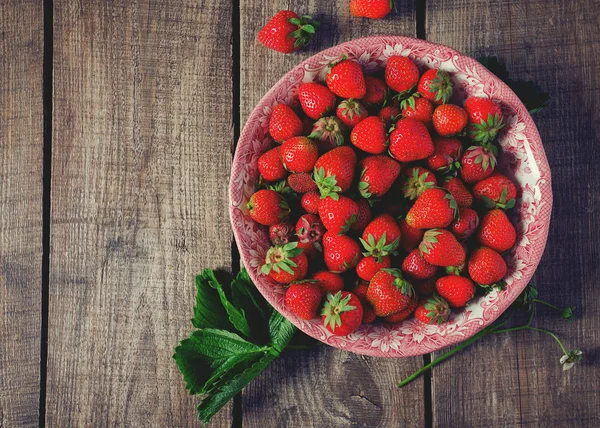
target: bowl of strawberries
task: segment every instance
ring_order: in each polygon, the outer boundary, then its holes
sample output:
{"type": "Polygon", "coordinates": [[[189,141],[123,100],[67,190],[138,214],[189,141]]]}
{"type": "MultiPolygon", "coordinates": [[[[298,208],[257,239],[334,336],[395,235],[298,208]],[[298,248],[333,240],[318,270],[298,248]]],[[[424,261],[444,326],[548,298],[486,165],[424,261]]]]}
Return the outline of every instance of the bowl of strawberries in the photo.
{"type": "Polygon", "coordinates": [[[347,42],[319,53],[293,68],[263,97],[250,116],[240,136],[233,163],[229,189],[231,221],[240,256],[256,286],[267,300],[303,332],[332,346],[358,353],[383,357],[404,357],[428,353],[467,339],[497,319],[526,287],[542,256],[547,238],[552,204],[550,172],[538,131],[525,107],[511,89],[478,62],[445,46],[402,36],[375,36],[347,42]]]}

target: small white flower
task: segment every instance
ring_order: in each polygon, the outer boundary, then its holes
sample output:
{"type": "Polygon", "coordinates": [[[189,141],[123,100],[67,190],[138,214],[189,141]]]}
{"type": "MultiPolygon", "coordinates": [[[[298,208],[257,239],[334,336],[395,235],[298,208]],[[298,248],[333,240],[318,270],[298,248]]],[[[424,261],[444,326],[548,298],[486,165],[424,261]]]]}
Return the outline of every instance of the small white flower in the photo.
{"type": "Polygon", "coordinates": [[[563,367],[563,372],[572,368],[576,362],[582,359],[582,351],[578,349],[571,351],[561,357],[560,359],[560,363],[563,367]]]}

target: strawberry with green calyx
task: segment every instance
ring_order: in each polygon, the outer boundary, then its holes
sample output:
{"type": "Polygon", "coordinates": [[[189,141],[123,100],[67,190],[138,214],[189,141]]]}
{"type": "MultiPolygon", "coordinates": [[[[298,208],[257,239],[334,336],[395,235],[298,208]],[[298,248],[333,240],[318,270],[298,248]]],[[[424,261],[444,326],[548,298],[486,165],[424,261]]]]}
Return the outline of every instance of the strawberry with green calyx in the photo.
{"type": "Polygon", "coordinates": [[[296,223],[296,235],[298,238],[298,248],[302,248],[308,257],[310,258],[320,252],[322,252],[322,246],[321,244],[322,238],[325,232],[325,229],[318,216],[311,214],[303,214],[296,223]]]}
{"type": "Polygon", "coordinates": [[[353,128],[354,127],[363,120],[368,117],[368,113],[366,109],[360,102],[353,99],[349,99],[341,101],[336,110],[336,115],[342,122],[345,125],[349,128],[353,128]]]}
{"type": "Polygon", "coordinates": [[[284,245],[291,241],[290,240],[293,234],[294,230],[293,225],[288,221],[269,226],[269,237],[273,245],[284,245]]]}
{"type": "Polygon", "coordinates": [[[444,267],[451,266],[456,266],[465,262],[466,254],[464,247],[459,243],[451,232],[443,229],[432,229],[425,232],[422,242],[419,246],[419,250],[426,261],[432,265],[444,267]]]}
{"type": "Polygon", "coordinates": [[[333,334],[337,336],[345,336],[355,331],[361,324],[363,316],[363,308],[361,303],[355,295],[346,291],[341,291],[334,294],[328,293],[325,303],[321,311],[323,325],[333,334]]]}
{"type": "Polygon", "coordinates": [[[330,195],[334,199],[338,197],[338,193],[346,192],[349,189],[354,177],[354,171],[356,164],[356,155],[353,149],[348,146],[340,146],[324,154],[318,158],[314,168],[314,178],[320,191],[322,199],[330,195]]]}
{"type": "Polygon", "coordinates": [[[355,267],[361,258],[361,253],[359,244],[353,239],[345,235],[338,235],[330,232],[326,232],[323,238],[324,256],[325,264],[330,271],[337,273],[345,272],[347,270],[355,267]]]}
{"type": "Polygon", "coordinates": [[[298,247],[298,242],[291,242],[281,246],[277,245],[270,248],[266,254],[265,263],[261,268],[262,273],[269,276],[277,282],[286,284],[303,279],[306,275],[308,268],[308,263],[307,258],[302,249],[298,247]]]}
{"type": "Polygon", "coordinates": [[[351,229],[355,231],[361,231],[368,225],[372,218],[372,215],[370,205],[367,200],[361,197],[357,197],[355,201],[358,207],[358,213],[356,221],[351,225],[351,229]]]}
{"type": "Polygon", "coordinates": [[[360,17],[364,17],[372,19],[381,19],[388,15],[394,7],[393,0],[351,0],[350,5],[350,11],[353,16],[360,17]]]}
{"type": "Polygon", "coordinates": [[[299,193],[304,194],[308,192],[316,191],[318,188],[312,177],[311,173],[303,172],[301,173],[293,173],[288,176],[287,182],[290,188],[295,192],[299,193]]]}
{"type": "Polygon", "coordinates": [[[459,208],[466,207],[471,207],[473,202],[473,197],[460,178],[456,177],[447,177],[445,181],[443,182],[442,187],[448,191],[452,195],[456,202],[459,208]]]}
{"type": "Polygon", "coordinates": [[[413,227],[423,229],[440,228],[444,228],[450,225],[453,220],[458,216],[458,208],[456,202],[452,196],[447,190],[435,187],[424,191],[417,199],[406,215],[406,220],[407,224],[413,227]]]}
{"type": "Polygon", "coordinates": [[[424,230],[410,226],[406,221],[406,219],[402,219],[399,221],[399,225],[401,232],[401,244],[403,249],[407,252],[409,252],[418,247],[423,238],[424,234],[424,230]]]}
{"type": "Polygon", "coordinates": [[[418,280],[424,280],[433,277],[437,271],[437,266],[432,265],[425,260],[418,249],[413,249],[402,262],[402,269],[403,273],[412,278],[418,280]]]}
{"type": "Polygon", "coordinates": [[[396,122],[401,115],[401,112],[397,106],[389,105],[384,107],[379,111],[378,116],[384,123],[385,128],[388,129],[391,125],[391,124],[396,122]]]}
{"type": "Polygon", "coordinates": [[[294,196],[293,194],[293,190],[287,185],[287,180],[284,180],[286,179],[271,183],[263,183],[266,184],[266,189],[271,190],[276,192],[280,195],[284,197],[287,195],[294,196]]]}
{"type": "Polygon", "coordinates": [[[438,134],[443,137],[448,137],[461,134],[468,122],[468,113],[462,108],[453,104],[442,104],[435,109],[432,119],[433,127],[438,134]]]}
{"type": "Polygon", "coordinates": [[[379,260],[373,256],[368,256],[361,259],[361,261],[357,264],[356,269],[357,275],[362,279],[366,281],[370,281],[375,274],[381,269],[391,267],[391,259],[387,256],[380,257],[379,260]]]}
{"type": "Polygon", "coordinates": [[[412,285],[402,277],[400,269],[382,269],[373,276],[370,282],[367,292],[367,300],[372,306],[377,316],[385,317],[397,313],[406,309],[411,303],[415,296],[415,292],[412,285]]]}
{"type": "Polygon", "coordinates": [[[382,154],[387,148],[388,139],[385,127],[383,121],[377,116],[369,116],[356,125],[351,132],[350,139],[351,143],[358,148],[370,154],[382,154]]]}
{"type": "Polygon", "coordinates": [[[462,179],[467,183],[474,183],[482,180],[490,176],[494,171],[497,162],[496,158],[497,152],[497,148],[492,145],[488,145],[484,146],[472,146],[467,149],[462,156],[460,162],[461,165],[460,172],[462,179]]]}
{"type": "Polygon", "coordinates": [[[304,210],[309,213],[314,214],[318,214],[318,208],[320,204],[321,200],[320,193],[316,191],[311,191],[304,194],[301,199],[301,205],[304,210]]]}
{"type": "Polygon", "coordinates": [[[303,131],[303,125],[302,121],[291,107],[285,104],[279,104],[274,107],[269,120],[269,133],[274,140],[280,143],[293,137],[302,135],[303,131]]]}
{"type": "Polygon", "coordinates": [[[470,237],[477,229],[479,225],[479,218],[477,212],[470,208],[463,207],[465,208],[459,208],[459,213],[458,218],[454,220],[450,226],[450,230],[459,241],[464,241],[470,237]]]}
{"type": "Polygon", "coordinates": [[[470,279],[462,276],[451,275],[437,279],[435,287],[438,295],[446,300],[452,308],[462,308],[475,296],[475,286],[470,279]]]}
{"type": "Polygon", "coordinates": [[[323,152],[344,144],[347,130],[341,120],[333,116],[322,117],[315,123],[311,133],[308,137],[317,141],[320,151],[323,152]]]}
{"type": "Polygon", "coordinates": [[[247,204],[248,213],[253,220],[260,224],[269,226],[280,223],[288,218],[290,209],[285,199],[276,191],[268,189],[261,189],[254,193],[250,198],[247,204]]]}
{"type": "Polygon", "coordinates": [[[420,301],[415,311],[415,315],[416,319],[426,324],[441,324],[447,321],[451,312],[449,305],[444,299],[434,294],[432,297],[420,301]]]}
{"type": "Polygon", "coordinates": [[[310,118],[316,120],[334,110],[336,103],[336,96],[326,86],[312,82],[307,83],[302,83],[298,89],[298,93],[299,101],[303,111],[310,118]]]}
{"type": "Polygon", "coordinates": [[[347,232],[358,217],[358,206],[356,202],[348,197],[344,196],[338,196],[337,200],[331,197],[323,198],[319,206],[319,215],[324,226],[329,233],[342,234],[347,232]]]}
{"type": "Polygon", "coordinates": [[[344,281],[343,277],[339,274],[327,271],[321,271],[314,274],[312,278],[317,281],[319,286],[324,293],[330,293],[334,294],[344,289],[344,281]]]}
{"type": "Polygon", "coordinates": [[[460,169],[460,164],[459,160],[462,154],[462,144],[459,139],[450,137],[437,137],[432,140],[435,147],[435,151],[433,155],[427,158],[426,162],[430,169],[444,173],[450,173],[460,169]]]}
{"type": "Polygon", "coordinates": [[[390,254],[394,254],[400,243],[401,233],[400,229],[394,218],[388,214],[383,213],[378,216],[370,222],[364,230],[360,239],[366,251],[363,255],[368,256],[375,256],[379,262],[382,257],[390,254]]]}
{"type": "Polygon", "coordinates": [[[296,51],[302,47],[308,45],[320,23],[314,20],[309,16],[304,15],[300,17],[292,11],[288,10],[282,10],[275,14],[259,32],[258,37],[259,42],[266,47],[282,53],[291,53],[296,51]]]}
{"type": "Polygon", "coordinates": [[[437,184],[437,180],[434,174],[430,171],[421,167],[416,166],[407,169],[403,172],[403,176],[401,182],[403,197],[413,200],[420,196],[425,190],[435,187],[437,184]]]}
{"type": "Polygon", "coordinates": [[[498,103],[489,99],[470,96],[465,102],[464,107],[469,116],[468,136],[477,142],[484,144],[493,141],[496,137],[500,129],[504,128],[503,119],[503,114],[498,103]]]}
{"type": "Polygon", "coordinates": [[[391,324],[400,322],[408,318],[415,310],[418,304],[418,299],[416,295],[415,295],[406,308],[401,311],[391,315],[384,317],[384,321],[391,324]]]}
{"type": "Polygon", "coordinates": [[[431,136],[426,126],[421,122],[412,118],[402,118],[396,124],[390,135],[389,151],[394,158],[401,162],[410,162],[428,158],[434,153],[435,149],[431,136]]]}
{"type": "Polygon", "coordinates": [[[419,80],[419,71],[415,63],[407,57],[401,56],[393,56],[388,59],[385,71],[385,81],[390,88],[402,95],[406,94],[416,86],[419,80]]]}
{"type": "Polygon", "coordinates": [[[411,118],[419,121],[427,125],[431,124],[434,110],[431,102],[425,98],[422,98],[417,92],[411,96],[405,99],[400,102],[400,108],[402,111],[402,116],[406,118],[411,118]]]}
{"type": "Polygon", "coordinates": [[[368,106],[381,106],[386,100],[388,91],[386,86],[384,82],[380,79],[376,77],[372,76],[365,76],[366,90],[365,96],[361,100],[368,106]]]}
{"type": "Polygon", "coordinates": [[[505,212],[500,209],[493,209],[485,214],[481,222],[481,226],[478,231],[477,238],[481,244],[494,250],[501,253],[513,247],[516,241],[516,231],[505,212]]]}
{"type": "Polygon", "coordinates": [[[326,77],[326,85],[334,94],[342,98],[349,98],[360,99],[364,97],[366,93],[366,86],[365,79],[362,68],[358,63],[343,56],[341,60],[330,64],[329,72],[326,77]]]}
{"type": "Polygon", "coordinates": [[[361,160],[358,165],[358,169],[360,172],[360,180],[358,184],[358,189],[362,197],[367,199],[374,198],[379,198],[387,193],[400,173],[401,165],[396,161],[385,155],[377,155],[373,156],[368,156],[361,160]]]}
{"type": "Polygon", "coordinates": [[[449,266],[445,268],[446,273],[449,275],[453,275],[460,276],[466,273],[466,265],[467,264],[463,263],[462,264],[455,266],[449,266]]]}
{"type": "Polygon", "coordinates": [[[468,269],[469,275],[473,281],[487,288],[492,288],[496,286],[503,286],[500,282],[505,276],[507,272],[507,266],[505,261],[499,253],[487,247],[480,247],[472,252],[468,262],[468,269]]]}
{"type": "Polygon", "coordinates": [[[258,160],[258,169],[263,179],[267,181],[275,181],[283,179],[288,174],[284,167],[281,157],[281,147],[277,146],[269,150],[261,155],[258,160]]]}
{"type": "Polygon", "coordinates": [[[420,77],[418,84],[418,91],[423,98],[427,99],[436,104],[447,104],[453,93],[453,85],[447,72],[437,69],[429,69],[420,77]]]}
{"type": "Polygon", "coordinates": [[[477,183],[473,187],[473,194],[476,200],[481,201],[488,208],[493,208],[495,207],[507,210],[515,207],[517,192],[515,184],[507,177],[495,171],[491,176],[477,183]]]}
{"type": "Polygon", "coordinates": [[[288,308],[299,317],[305,320],[310,320],[318,317],[322,299],[323,299],[323,294],[321,289],[317,283],[309,280],[305,281],[301,281],[293,282],[286,291],[285,296],[285,302],[288,308]]]}

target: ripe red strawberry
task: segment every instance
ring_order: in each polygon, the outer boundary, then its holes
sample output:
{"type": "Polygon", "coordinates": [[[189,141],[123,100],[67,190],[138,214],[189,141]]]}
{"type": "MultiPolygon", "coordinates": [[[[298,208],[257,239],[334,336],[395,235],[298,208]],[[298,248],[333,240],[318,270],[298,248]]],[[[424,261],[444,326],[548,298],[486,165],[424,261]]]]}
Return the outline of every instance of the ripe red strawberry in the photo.
{"type": "Polygon", "coordinates": [[[435,147],[435,151],[433,155],[427,158],[427,164],[429,168],[435,171],[448,172],[458,169],[460,165],[459,160],[462,153],[462,143],[456,138],[437,137],[433,139],[433,141],[435,147]]]}
{"type": "Polygon", "coordinates": [[[321,288],[315,283],[310,282],[300,282],[292,283],[286,291],[285,298],[285,302],[288,308],[299,317],[306,320],[310,320],[318,317],[323,295],[321,288]]]}
{"type": "Polygon", "coordinates": [[[375,274],[382,268],[391,268],[391,259],[387,256],[380,257],[380,261],[377,261],[377,258],[373,256],[368,256],[361,259],[356,268],[357,275],[362,279],[366,281],[370,281],[375,274]]]}
{"type": "Polygon", "coordinates": [[[360,17],[364,17],[374,19],[381,19],[388,15],[392,9],[392,0],[351,0],[350,5],[350,11],[353,16],[360,17]]]}
{"type": "Polygon", "coordinates": [[[411,300],[408,306],[403,310],[394,314],[384,317],[385,323],[397,323],[402,321],[410,316],[415,310],[418,304],[418,299],[416,294],[411,300]]]}
{"type": "Polygon", "coordinates": [[[466,274],[467,270],[466,264],[462,262],[462,264],[455,266],[449,266],[445,268],[447,274],[450,275],[462,276],[462,275],[466,274]]]}
{"type": "Polygon", "coordinates": [[[322,199],[328,196],[337,197],[337,192],[345,192],[349,189],[354,177],[354,169],[356,165],[356,155],[353,149],[348,146],[340,146],[322,155],[315,164],[314,171],[314,177],[321,194],[322,199]]]}
{"type": "Polygon", "coordinates": [[[406,57],[402,56],[391,56],[388,60],[385,70],[385,80],[388,86],[393,90],[400,93],[408,91],[417,85],[419,78],[419,70],[413,61],[406,57]]]}
{"type": "Polygon", "coordinates": [[[370,304],[366,301],[361,301],[361,303],[363,307],[363,314],[362,323],[365,324],[369,324],[375,321],[376,317],[374,310],[370,304]]]}
{"type": "Polygon", "coordinates": [[[430,171],[421,167],[416,166],[406,169],[402,174],[401,184],[404,197],[413,200],[420,196],[425,190],[432,188],[437,185],[437,180],[434,174],[430,171]]]}
{"type": "Polygon", "coordinates": [[[422,280],[430,278],[434,276],[437,270],[436,266],[432,265],[425,260],[418,249],[413,249],[402,262],[402,271],[408,276],[418,280],[422,280]]]}
{"type": "Polygon", "coordinates": [[[452,96],[453,90],[453,85],[448,75],[445,71],[437,69],[428,69],[421,77],[418,83],[418,91],[422,97],[438,105],[447,103],[452,96]]]}
{"type": "Polygon", "coordinates": [[[347,133],[347,129],[340,119],[334,116],[321,117],[315,124],[311,132],[308,137],[316,141],[320,152],[323,153],[344,144],[347,133]]]}
{"type": "Polygon", "coordinates": [[[387,149],[387,134],[382,120],[377,116],[369,116],[356,125],[351,132],[350,139],[351,143],[360,149],[368,153],[375,154],[381,154],[387,149]]]}
{"type": "Polygon", "coordinates": [[[346,233],[358,217],[358,206],[356,202],[345,196],[339,196],[337,200],[329,196],[321,200],[319,207],[319,215],[327,231],[332,233],[339,234],[346,233]]]}
{"type": "Polygon", "coordinates": [[[315,142],[308,138],[300,136],[301,137],[294,137],[284,142],[281,147],[281,155],[283,163],[286,169],[291,172],[311,172],[318,157],[318,150],[315,142]]]}
{"type": "Polygon", "coordinates": [[[338,235],[328,231],[324,236],[323,241],[325,264],[330,271],[337,272],[343,272],[356,266],[361,257],[360,245],[353,239],[345,235],[338,235]]]}
{"type": "Polygon", "coordinates": [[[450,192],[454,198],[456,202],[458,207],[471,207],[473,201],[473,197],[464,184],[459,178],[455,177],[449,177],[443,182],[442,187],[450,192]]]}
{"type": "Polygon", "coordinates": [[[449,192],[440,188],[433,188],[424,191],[417,199],[415,203],[411,208],[406,216],[406,220],[407,224],[413,227],[422,229],[439,228],[444,228],[449,226],[458,213],[456,202],[449,192]]]}
{"type": "Polygon", "coordinates": [[[250,216],[253,220],[260,224],[268,226],[283,222],[288,217],[290,210],[286,201],[280,194],[273,190],[263,189],[254,193],[250,198],[247,204],[247,208],[250,216]]]}
{"type": "Polygon", "coordinates": [[[445,267],[450,266],[456,266],[462,264],[466,258],[465,248],[459,243],[451,232],[441,229],[431,229],[426,232],[420,245],[419,249],[424,259],[432,265],[445,267]]]}
{"type": "Polygon", "coordinates": [[[293,173],[288,176],[287,183],[291,189],[295,192],[303,194],[309,192],[316,191],[318,188],[312,177],[310,173],[303,172],[301,173],[293,173]]]}
{"type": "Polygon", "coordinates": [[[415,94],[407,99],[402,101],[399,106],[402,110],[402,116],[406,118],[411,118],[419,121],[427,125],[431,124],[434,110],[430,101],[415,94]]]}
{"type": "Polygon", "coordinates": [[[459,241],[463,241],[467,239],[476,231],[479,224],[479,218],[476,212],[470,208],[463,207],[465,208],[459,208],[459,214],[458,218],[453,221],[450,227],[451,230],[454,235],[459,241]]]}
{"type": "Polygon", "coordinates": [[[324,116],[335,108],[336,100],[336,96],[326,87],[317,83],[311,82],[301,84],[298,90],[300,104],[305,114],[312,119],[316,120],[323,116],[324,116]]]}
{"type": "Polygon", "coordinates": [[[424,280],[418,281],[413,281],[413,286],[418,295],[423,296],[431,296],[435,291],[435,286],[436,278],[435,277],[424,280]]]}
{"type": "Polygon", "coordinates": [[[281,246],[277,245],[270,248],[266,255],[265,263],[261,268],[262,273],[269,276],[277,282],[286,284],[303,279],[306,275],[308,268],[308,260],[302,249],[297,247],[298,242],[291,242],[281,246]]]}
{"type": "Polygon", "coordinates": [[[280,154],[281,148],[282,147],[278,146],[271,149],[261,155],[258,160],[258,169],[262,177],[267,181],[276,181],[285,177],[287,173],[283,165],[280,154]]]}
{"type": "Polygon", "coordinates": [[[327,299],[321,312],[323,324],[332,334],[339,336],[345,336],[355,331],[361,324],[363,316],[363,310],[362,305],[358,298],[352,293],[345,291],[341,291],[333,295],[328,293],[327,299]]]}
{"type": "Polygon", "coordinates": [[[321,271],[316,273],[311,277],[316,280],[323,293],[329,293],[334,294],[344,289],[344,281],[343,277],[339,274],[327,271],[321,271]]]}
{"type": "Polygon", "coordinates": [[[289,221],[284,222],[272,225],[269,226],[269,236],[271,241],[273,245],[283,245],[287,244],[290,240],[293,234],[294,229],[292,225],[289,221]]]}
{"type": "Polygon", "coordinates": [[[444,299],[434,295],[434,296],[421,300],[415,311],[415,318],[420,321],[426,324],[441,324],[447,321],[451,312],[449,305],[444,299]]]}
{"type": "Polygon", "coordinates": [[[475,146],[470,146],[464,153],[460,161],[461,165],[460,172],[461,176],[466,183],[472,183],[483,180],[492,174],[496,166],[496,155],[495,157],[496,148],[492,146],[487,147],[475,146]]]}
{"type": "Polygon", "coordinates": [[[436,290],[438,294],[448,302],[451,307],[456,308],[462,308],[474,297],[475,291],[475,286],[469,278],[453,275],[444,277],[438,279],[436,283],[436,290]]]}
{"type": "Polygon", "coordinates": [[[422,239],[424,234],[424,230],[410,226],[405,219],[399,221],[399,225],[401,232],[401,245],[405,251],[409,252],[418,247],[422,239]]]}
{"type": "Polygon", "coordinates": [[[358,171],[360,171],[360,180],[358,187],[360,194],[365,198],[378,198],[387,193],[400,173],[401,166],[398,162],[385,155],[377,155],[373,156],[368,156],[361,160],[358,165],[358,171]]]}
{"type": "Polygon", "coordinates": [[[332,65],[330,70],[326,77],[326,83],[328,88],[336,95],[342,98],[352,98],[359,99],[364,97],[366,93],[366,86],[365,79],[362,68],[357,62],[349,59],[345,59],[332,65]]]}
{"type": "Polygon", "coordinates": [[[490,248],[500,253],[512,248],[516,240],[516,231],[514,227],[503,210],[499,209],[495,209],[486,213],[482,219],[480,228],[477,235],[479,241],[482,245],[490,248]]]}
{"type": "Polygon", "coordinates": [[[384,256],[394,253],[400,244],[401,233],[400,229],[394,218],[388,214],[383,213],[378,216],[370,222],[364,230],[360,240],[366,250],[364,255],[370,255],[374,256],[379,260],[384,256]]]}
{"type": "Polygon", "coordinates": [[[321,198],[319,192],[315,191],[310,192],[306,193],[302,196],[301,201],[301,205],[303,209],[309,213],[315,214],[318,213],[318,208],[320,204],[321,198]]]}
{"type": "Polygon", "coordinates": [[[319,26],[319,22],[315,21],[309,16],[304,16],[300,17],[295,13],[289,10],[283,10],[276,13],[258,33],[258,40],[266,47],[284,53],[291,53],[308,44],[315,33],[315,29],[319,26]]]}
{"type": "Polygon", "coordinates": [[[464,107],[469,116],[468,134],[473,140],[484,144],[494,140],[499,130],[504,126],[503,121],[503,115],[500,107],[498,103],[489,99],[470,96],[465,102],[464,107]]]}
{"type": "Polygon", "coordinates": [[[291,107],[285,104],[278,104],[273,109],[269,122],[269,132],[273,139],[279,142],[282,142],[296,136],[303,134],[303,125],[302,121],[291,107]]]}
{"type": "Polygon", "coordinates": [[[372,76],[365,76],[366,89],[366,93],[362,100],[366,105],[371,106],[376,106],[381,105],[385,101],[387,93],[387,88],[384,82],[380,79],[376,77],[372,76]]]}
{"type": "Polygon", "coordinates": [[[411,118],[404,118],[399,120],[390,135],[390,144],[389,148],[390,152],[394,158],[401,162],[409,162],[424,159],[432,155],[435,150],[431,137],[427,128],[422,122],[411,118]]]}
{"type": "Polygon", "coordinates": [[[406,309],[411,303],[414,297],[415,293],[411,284],[402,278],[400,270],[396,269],[382,269],[375,274],[371,280],[367,292],[367,300],[372,306],[377,316],[385,317],[397,313],[406,309]]]}
{"type": "Polygon", "coordinates": [[[468,116],[465,110],[458,106],[453,104],[442,104],[436,108],[433,114],[432,123],[437,133],[441,136],[447,137],[459,134],[464,129],[467,124],[468,116]]]}
{"type": "Polygon", "coordinates": [[[344,100],[338,105],[336,111],[336,115],[347,127],[352,128],[363,120],[368,117],[368,113],[365,107],[361,103],[357,101],[352,99],[344,100]]]}
{"type": "Polygon", "coordinates": [[[392,105],[389,105],[382,108],[379,113],[378,116],[384,123],[386,129],[390,127],[393,122],[394,124],[401,114],[399,108],[392,105]]]}
{"type": "Polygon", "coordinates": [[[303,249],[308,258],[310,258],[322,251],[321,241],[325,231],[325,229],[318,216],[311,214],[303,214],[296,223],[296,234],[298,238],[298,247],[303,249]]]}
{"type": "Polygon", "coordinates": [[[483,202],[487,208],[491,208],[496,207],[504,209],[509,209],[515,206],[517,192],[516,187],[510,179],[503,175],[495,171],[491,176],[475,184],[473,188],[473,192],[475,199],[483,202]]]}
{"type": "Polygon", "coordinates": [[[372,218],[371,209],[369,203],[364,198],[358,197],[356,201],[358,208],[358,215],[356,221],[352,224],[351,229],[357,231],[361,231],[368,225],[372,218]]]}
{"type": "Polygon", "coordinates": [[[506,274],[507,270],[507,264],[499,253],[487,247],[480,247],[472,252],[468,262],[468,272],[472,280],[481,285],[492,286],[500,282],[506,274]]]}
{"type": "Polygon", "coordinates": [[[351,291],[362,301],[366,301],[367,297],[366,298],[367,294],[369,283],[368,281],[360,280],[358,280],[358,282],[354,289],[351,291]]]}

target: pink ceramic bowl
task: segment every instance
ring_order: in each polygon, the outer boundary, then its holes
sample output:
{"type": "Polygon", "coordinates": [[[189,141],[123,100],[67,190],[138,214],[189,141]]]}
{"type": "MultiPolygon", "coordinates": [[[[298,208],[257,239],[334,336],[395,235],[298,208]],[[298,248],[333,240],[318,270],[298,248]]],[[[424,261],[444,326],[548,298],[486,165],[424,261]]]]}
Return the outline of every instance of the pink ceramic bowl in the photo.
{"type": "Polygon", "coordinates": [[[412,38],[397,36],[376,36],[350,41],[318,53],[292,69],[263,97],[250,116],[239,139],[233,163],[229,189],[231,222],[241,258],[255,284],[268,301],[303,332],[330,345],[352,352],[381,357],[406,357],[428,353],[465,340],[491,323],[508,308],[526,286],[542,257],[548,233],[552,202],[550,171],[539,134],[527,110],[510,88],[476,61],[448,47],[412,38]],[[284,304],[284,288],[259,272],[270,244],[266,228],[254,222],[247,213],[246,205],[255,188],[258,178],[257,159],[272,143],[267,134],[269,118],[272,107],[280,103],[294,104],[298,86],[303,82],[322,81],[327,65],[342,54],[357,60],[367,73],[381,69],[391,55],[409,56],[421,68],[440,68],[451,74],[455,89],[454,102],[461,102],[468,95],[492,98],[500,102],[503,108],[506,125],[499,140],[501,146],[500,169],[515,181],[519,189],[519,197],[514,213],[517,220],[517,243],[508,258],[509,271],[505,289],[473,300],[464,310],[453,314],[449,322],[439,326],[423,324],[413,318],[392,326],[380,324],[363,325],[354,333],[345,337],[334,336],[325,329],[319,320],[305,321],[292,314],[284,304]]]}

